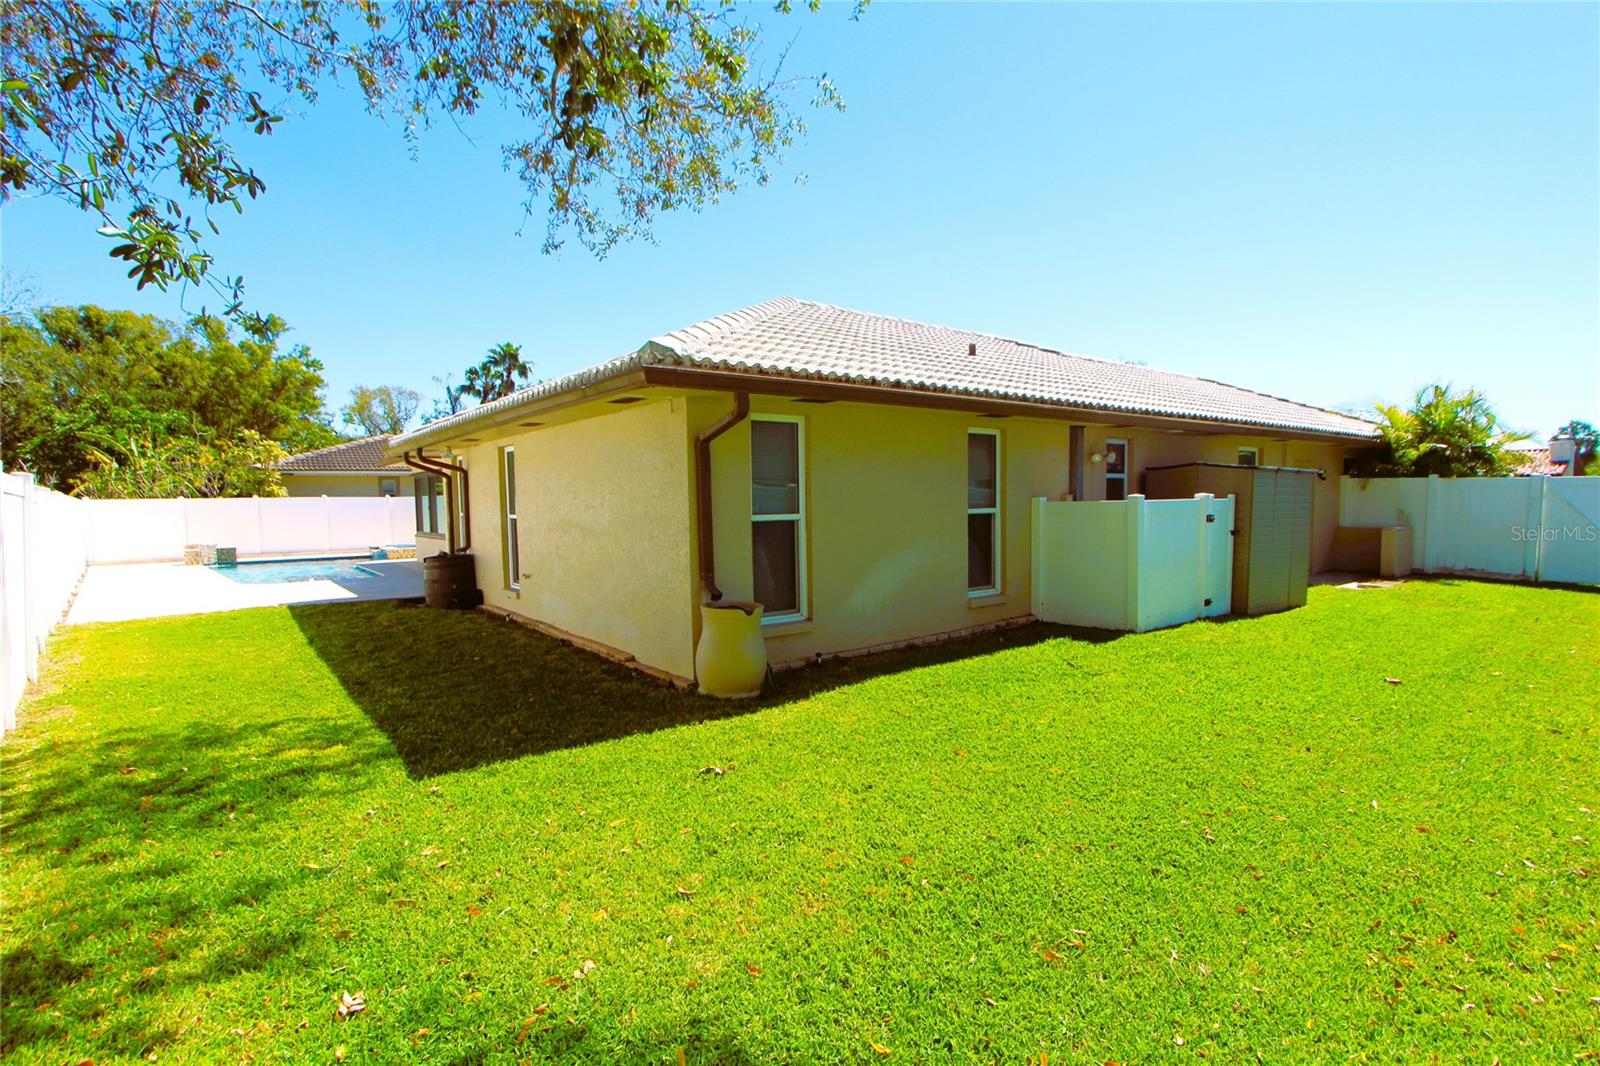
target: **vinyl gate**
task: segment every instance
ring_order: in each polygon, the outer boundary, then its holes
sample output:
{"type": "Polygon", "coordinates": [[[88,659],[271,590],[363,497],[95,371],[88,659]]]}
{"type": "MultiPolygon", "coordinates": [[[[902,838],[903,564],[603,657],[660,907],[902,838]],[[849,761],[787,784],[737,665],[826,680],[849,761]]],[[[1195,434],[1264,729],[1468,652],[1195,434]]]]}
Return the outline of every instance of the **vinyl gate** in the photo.
{"type": "Polygon", "coordinates": [[[1136,494],[1123,501],[1054,501],[1038,497],[1033,502],[1033,614],[1044,621],[1106,629],[1144,631],[1229,613],[1231,606],[1233,499],[1201,494],[1189,499],[1151,500],[1136,494]]]}

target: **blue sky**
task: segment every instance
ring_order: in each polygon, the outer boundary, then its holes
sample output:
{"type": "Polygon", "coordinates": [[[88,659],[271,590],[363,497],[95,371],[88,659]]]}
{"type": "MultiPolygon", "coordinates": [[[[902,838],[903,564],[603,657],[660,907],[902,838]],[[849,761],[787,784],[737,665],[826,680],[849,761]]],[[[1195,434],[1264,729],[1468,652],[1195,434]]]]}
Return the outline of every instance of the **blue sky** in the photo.
{"type": "MultiPolygon", "coordinates": [[[[1484,388],[1510,425],[1543,433],[1572,416],[1600,424],[1600,6],[1590,5],[877,5],[854,23],[843,5],[782,17],[761,14],[776,43],[794,37],[789,70],[829,73],[849,102],[846,114],[816,113],[779,179],[701,213],[661,219],[656,244],[627,246],[598,261],[575,245],[554,256],[541,255],[542,220],[522,226],[520,186],[502,170],[498,146],[514,127],[504,115],[429,130],[414,162],[400,133],[334,95],[269,138],[243,144],[269,191],[214,244],[224,271],[246,275],[250,306],[280,313],[325,364],[333,406],[356,384],[408,384],[432,398],[432,375],[458,371],[500,340],[519,341],[545,378],[633,349],[652,335],[783,293],[1209,377],[1328,407],[1402,400],[1419,385],[1439,379],[1484,388]]],[[[0,244],[7,270],[29,277],[49,302],[91,302],[181,316],[175,296],[133,292],[87,217],[58,202],[31,199],[5,208],[0,244]]]]}

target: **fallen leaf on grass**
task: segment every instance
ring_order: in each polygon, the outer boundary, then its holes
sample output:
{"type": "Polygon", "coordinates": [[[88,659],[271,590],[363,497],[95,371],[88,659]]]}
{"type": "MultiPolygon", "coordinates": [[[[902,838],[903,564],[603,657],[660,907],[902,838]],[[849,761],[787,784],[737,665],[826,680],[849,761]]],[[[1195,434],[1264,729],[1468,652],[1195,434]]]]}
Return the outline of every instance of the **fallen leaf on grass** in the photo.
{"type": "Polygon", "coordinates": [[[1392,685],[1399,685],[1403,683],[1400,679],[1396,678],[1386,677],[1384,679],[1385,683],[1392,685]]]}
{"type": "Polygon", "coordinates": [[[873,1051],[882,1056],[886,1057],[892,1054],[892,1049],[876,1042],[871,1042],[870,1045],[873,1051]]]}
{"type": "Polygon", "coordinates": [[[1047,962],[1051,963],[1060,962],[1064,956],[1050,948],[1043,948],[1040,953],[1041,957],[1047,962]]]}
{"type": "Polygon", "coordinates": [[[341,994],[339,1004],[336,1010],[336,1019],[345,1020],[365,1011],[367,1005],[363,993],[352,994],[345,992],[341,994]]]}
{"type": "Polygon", "coordinates": [[[1416,831],[1424,834],[1431,833],[1431,826],[1424,824],[1420,824],[1416,826],[1416,831]]]}
{"type": "Polygon", "coordinates": [[[692,897],[695,893],[691,890],[678,885],[675,890],[677,895],[686,898],[692,897]]]}
{"type": "Polygon", "coordinates": [[[722,767],[714,765],[709,765],[702,768],[699,772],[702,774],[713,774],[717,776],[722,776],[726,773],[722,767]]]}
{"type": "Polygon", "coordinates": [[[762,972],[761,968],[750,963],[746,968],[748,973],[752,976],[759,977],[762,972]]]}

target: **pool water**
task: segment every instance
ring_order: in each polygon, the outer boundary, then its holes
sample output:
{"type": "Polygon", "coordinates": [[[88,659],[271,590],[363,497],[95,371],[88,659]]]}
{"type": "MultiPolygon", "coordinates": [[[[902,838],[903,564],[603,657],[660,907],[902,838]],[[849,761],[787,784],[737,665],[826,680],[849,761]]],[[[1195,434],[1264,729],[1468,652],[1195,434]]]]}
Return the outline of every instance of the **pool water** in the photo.
{"type": "Polygon", "coordinates": [[[270,562],[246,562],[231,566],[215,566],[215,570],[235,582],[247,584],[256,584],[319,580],[347,581],[369,579],[381,575],[360,565],[363,560],[351,559],[307,559],[301,560],[270,562]]]}

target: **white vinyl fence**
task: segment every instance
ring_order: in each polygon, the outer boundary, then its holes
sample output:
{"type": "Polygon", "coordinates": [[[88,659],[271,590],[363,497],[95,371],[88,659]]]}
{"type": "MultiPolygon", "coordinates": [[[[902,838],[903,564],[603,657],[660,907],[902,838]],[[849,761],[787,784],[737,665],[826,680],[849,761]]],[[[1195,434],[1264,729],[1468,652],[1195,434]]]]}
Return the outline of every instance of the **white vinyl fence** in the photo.
{"type": "Polygon", "coordinates": [[[291,498],[104,500],[85,501],[90,509],[91,533],[90,562],[97,563],[180,560],[186,543],[235,547],[240,555],[359,550],[373,546],[414,545],[415,531],[414,503],[411,497],[321,497],[291,498]]]}
{"type": "Polygon", "coordinates": [[[15,723],[15,710],[27,682],[37,678],[38,657],[51,631],[66,611],[87,567],[91,564],[181,560],[186,544],[198,543],[237,548],[240,555],[335,552],[415,544],[414,502],[410,497],[348,497],[118,500],[82,500],[38,486],[28,474],[0,474],[0,671],[0,728],[7,732],[15,723]]]}
{"type": "Polygon", "coordinates": [[[27,683],[37,678],[39,657],[49,635],[69,605],[88,563],[89,528],[88,503],[36,485],[30,475],[0,473],[0,731],[9,731],[15,724],[15,710],[27,683]]]}
{"type": "Polygon", "coordinates": [[[1136,494],[1123,501],[1055,501],[1037,497],[1033,502],[1033,613],[1043,621],[1117,630],[1143,631],[1180,624],[1197,618],[1225,615],[1231,610],[1233,499],[1201,494],[1191,499],[1149,500],[1136,494]]]}
{"type": "Polygon", "coordinates": [[[1413,529],[1413,569],[1423,572],[1478,572],[1553,583],[1600,584],[1600,477],[1450,478],[1394,478],[1362,479],[1345,477],[1340,485],[1340,525],[1358,527],[1408,526],[1413,529]]]}

